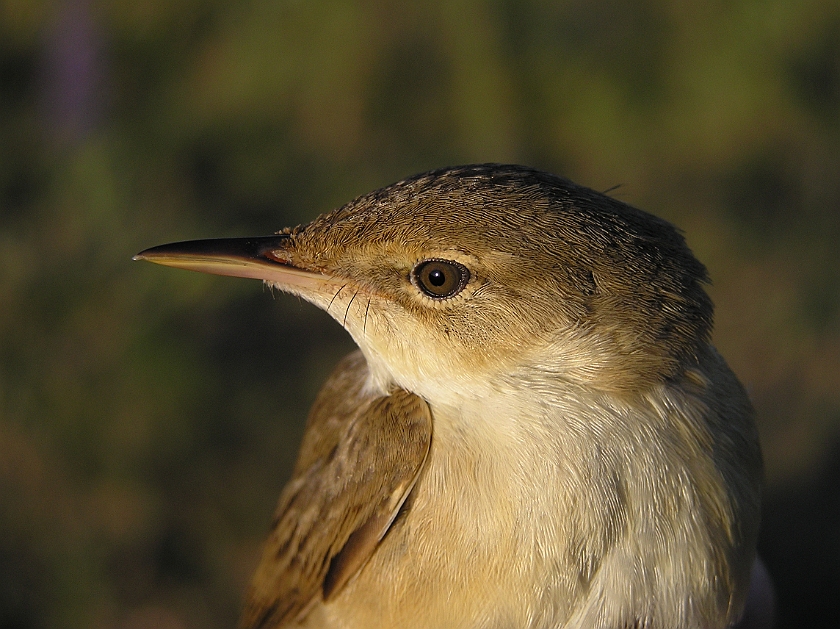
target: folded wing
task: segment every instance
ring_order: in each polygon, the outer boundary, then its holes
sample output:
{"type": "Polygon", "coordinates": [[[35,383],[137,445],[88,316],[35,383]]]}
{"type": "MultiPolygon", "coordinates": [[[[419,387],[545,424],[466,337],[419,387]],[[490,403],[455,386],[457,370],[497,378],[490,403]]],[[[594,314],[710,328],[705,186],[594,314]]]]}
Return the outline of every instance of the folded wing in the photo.
{"type": "Polygon", "coordinates": [[[432,436],[432,420],[428,405],[416,395],[399,389],[386,396],[371,394],[365,390],[367,367],[361,354],[355,353],[344,359],[321,390],[311,412],[293,477],[282,493],[270,535],[264,546],[262,558],[251,585],[240,625],[244,629],[279,627],[302,618],[316,601],[330,599],[364,566],[387,531],[414,485],[428,454],[432,436]]]}

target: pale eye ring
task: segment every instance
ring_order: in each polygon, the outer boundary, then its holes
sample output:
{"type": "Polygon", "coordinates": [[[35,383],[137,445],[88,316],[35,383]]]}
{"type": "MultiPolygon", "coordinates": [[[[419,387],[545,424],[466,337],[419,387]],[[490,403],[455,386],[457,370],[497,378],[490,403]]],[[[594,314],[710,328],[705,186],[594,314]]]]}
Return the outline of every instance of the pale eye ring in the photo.
{"type": "Polygon", "coordinates": [[[440,259],[428,259],[418,263],[411,272],[412,283],[427,296],[433,299],[441,300],[453,297],[462,291],[470,279],[470,272],[465,266],[455,261],[440,259]]]}

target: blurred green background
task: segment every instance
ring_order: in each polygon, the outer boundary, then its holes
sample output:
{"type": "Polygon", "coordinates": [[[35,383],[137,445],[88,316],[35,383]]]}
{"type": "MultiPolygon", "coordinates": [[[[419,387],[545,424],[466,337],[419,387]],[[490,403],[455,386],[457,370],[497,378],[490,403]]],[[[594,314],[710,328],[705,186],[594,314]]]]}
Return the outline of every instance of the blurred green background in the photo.
{"type": "Polygon", "coordinates": [[[837,626],[840,615],[840,139],[840,3],[803,0],[668,1],[664,0],[325,1],[0,0],[0,627],[231,628],[279,492],[291,467],[307,409],[327,371],[352,344],[340,327],[314,308],[286,296],[274,297],[257,282],[205,276],[130,262],[131,255],[148,246],[181,239],[262,234],[307,220],[374,188],[429,168],[476,161],[516,161],[555,172],[611,194],[677,223],[713,277],[717,344],[748,388],[760,415],[768,482],[761,550],[778,586],[780,628],[837,626]]]}

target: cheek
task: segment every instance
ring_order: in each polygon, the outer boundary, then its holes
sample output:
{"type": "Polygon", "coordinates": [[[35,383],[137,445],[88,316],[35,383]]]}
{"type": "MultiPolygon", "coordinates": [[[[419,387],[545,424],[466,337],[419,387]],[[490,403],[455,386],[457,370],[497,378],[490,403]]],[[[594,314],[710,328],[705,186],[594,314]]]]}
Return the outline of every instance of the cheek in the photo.
{"type": "MultiPolygon", "coordinates": [[[[408,316],[377,315],[373,326],[369,325],[367,337],[364,341],[387,362],[400,371],[410,371],[422,375],[441,369],[452,358],[454,345],[448,337],[440,331],[439,322],[423,321],[419,322],[408,316]]],[[[371,316],[371,323],[375,320],[371,316]]]]}

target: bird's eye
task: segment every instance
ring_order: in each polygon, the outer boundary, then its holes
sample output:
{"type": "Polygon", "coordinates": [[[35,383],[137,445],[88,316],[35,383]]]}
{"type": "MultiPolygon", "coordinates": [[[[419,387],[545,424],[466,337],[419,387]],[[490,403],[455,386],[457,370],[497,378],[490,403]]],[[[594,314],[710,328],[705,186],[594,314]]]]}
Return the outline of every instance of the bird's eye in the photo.
{"type": "Polygon", "coordinates": [[[470,277],[469,270],[458,262],[438,259],[431,259],[419,263],[412,271],[412,280],[419,289],[428,296],[434,299],[444,299],[453,297],[465,287],[470,277]]]}

